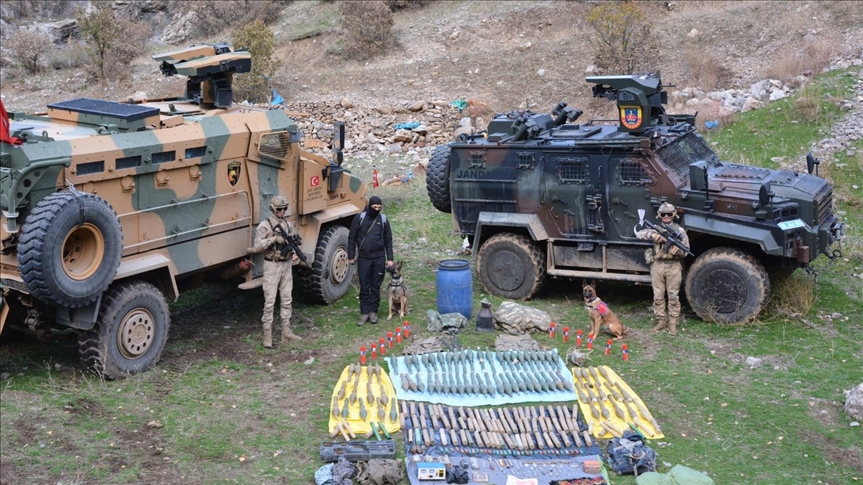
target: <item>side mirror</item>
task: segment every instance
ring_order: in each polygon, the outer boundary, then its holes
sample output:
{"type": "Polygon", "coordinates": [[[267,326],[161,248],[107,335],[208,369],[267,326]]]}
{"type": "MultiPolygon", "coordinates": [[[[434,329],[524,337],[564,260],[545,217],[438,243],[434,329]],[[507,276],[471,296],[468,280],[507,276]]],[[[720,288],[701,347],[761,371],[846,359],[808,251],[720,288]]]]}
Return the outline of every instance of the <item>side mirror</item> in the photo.
{"type": "Polygon", "coordinates": [[[335,132],[333,136],[332,147],[334,158],[334,162],[337,166],[341,166],[343,162],[344,156],[342,151],[344,147],[345,137],[345,125],[341,122],[334,122],[334,128],[335,132]]]}
{"type": "Polygon", "coordinates": [[[761,186],[759,190],[759,204],[761,207],[765,207],[769,205],[774,194],[771,191],[771,186],[769,182],[764,182],[761,186]]]}
{"type": "Polygon", "coordinates": [[[820,165],[820,160],[814,157],[811,152],[806,155],[807,173],[812,174],[814,168],[817,176],[818,175],[817,166],[820,165]]]}

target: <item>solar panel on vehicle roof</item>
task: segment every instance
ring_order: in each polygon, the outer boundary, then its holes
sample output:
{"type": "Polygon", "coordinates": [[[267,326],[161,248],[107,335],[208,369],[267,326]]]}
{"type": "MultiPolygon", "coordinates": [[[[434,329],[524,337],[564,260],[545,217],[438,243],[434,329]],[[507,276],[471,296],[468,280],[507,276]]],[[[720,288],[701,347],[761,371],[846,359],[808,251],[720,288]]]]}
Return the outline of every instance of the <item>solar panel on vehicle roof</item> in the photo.
{"type": "Polygon", "coordinates": [[[47,108],[59,109],[88,114],[118,118],[127,121],[135,121],[160,114],[158,108],[151,107],[140,105],[85,98],[80,98],[72,100],[49,104],[47,108]]]}

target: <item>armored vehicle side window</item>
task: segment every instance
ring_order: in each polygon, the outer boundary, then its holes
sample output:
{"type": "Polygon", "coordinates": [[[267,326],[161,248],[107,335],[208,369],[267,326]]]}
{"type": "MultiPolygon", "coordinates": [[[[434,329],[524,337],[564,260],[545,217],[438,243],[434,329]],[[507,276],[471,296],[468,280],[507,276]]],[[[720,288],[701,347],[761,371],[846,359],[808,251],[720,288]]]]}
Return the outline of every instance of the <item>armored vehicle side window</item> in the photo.
{"type": "Polygon", "coordinates": [[[206,153],[206,146],[200,146],[202,147],[187,148],[185,152],[185,159],[194,158],[198,158],[203,157],[206,153]]]}
{"type": "Polygon", "coordinates": [[[176,158],[175,151],[169,151],[165,152],[155,153],[152,156],[152,164],[159,164],[174,161],[176,158]]]}
{"type": "Polygon", "coordinates": [[[640,159],[634,158],[627,158],[623,159],[618,159],[618,169],[620,182],[624,184],[647,185],[654,183],[654,180],[640,159]]]}
{"type": "Polygon", "coordinates": [[[279,132],[262,135],[260,144],[259,153],[262,155],[281,160],[287,158],[287,155],[290,151],[290,133],[286,132],[279,132]]]}
{"type": "Polygon", "coordinates": [[[667,166],[672,169],[683,179],[688,179],[689,164],[702,160],[712,163],[720,161],[718,156],[710,149],[699,135],[693,133],[683,137],[659,150],[658,155],[667,166]]]}
{"type": "Polygon", "coordinates": [[[485,152],[481,151],[476,151],[468,153],[468,160],[471,168],[483,168],[485,165],[485,152]]]}
{"type": "Polygon", "coordinates": [[[564,183],[585,184],[589,182],[588,177],[587,159],[565,158],[557,158],[558,174],[561,182],[564,183]]]}
{"type": "Polygon", "coordinates": [[[104,172],[104,161],[96,161],[94,162],[80,163],[76,165],[76,175],[86,175],[91,174],[100,173],[104,172]]]}
{"type": "Polygon", "coordinates": [[[142,162],[142,156],[132,156],[130,157],[118,158],[115,162],[115,168],[118,170],[130,168],[140,167],[142,162]]]}

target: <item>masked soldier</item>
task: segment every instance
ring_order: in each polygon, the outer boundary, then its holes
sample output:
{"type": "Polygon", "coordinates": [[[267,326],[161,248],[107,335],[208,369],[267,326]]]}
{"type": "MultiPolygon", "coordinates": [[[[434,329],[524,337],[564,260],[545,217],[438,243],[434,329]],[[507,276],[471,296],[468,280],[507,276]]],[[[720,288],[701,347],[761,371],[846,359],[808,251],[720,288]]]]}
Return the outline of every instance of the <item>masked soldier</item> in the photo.
{"type": "MultiPolygon", "coordinates": [[[[651,264],[651,275],[654,298],[653,305],[654,313],[657,323],[651,332],[658,332],[668,327],[669,335],[676,335],[681,306],[679,296],[679,291],[683,275],[683,260],[686,255],[681,249],[667,242],[666,238],[653,229],[648,228],[637,232],[637,238],[644,240],[650,240],[654,242],[653,248],[649,249],[646,256],[647,261],[651,264]],[[667,298],[668,321],[666,323],[666,294],[667,298]]],[[[679,241],[685,246],[689,247],[689,241],[685,230],[673,221],[678,217],[675,206],[666,202],[659,207],[657,217],[665,226],[680,235],[679,241]]]]}
{"type": "Polygon", "coordinates": [[[265,301],[262,319],[264,332],[263,345],[268,348],[272,346],[272,326],[274,318],[273,314],[277,292],[279,294],[281,305],[280,315],[281,319],[283,340],[302,340],[291,329],[293,279],[292,278],[292,266],[299,258],[277,227],[281,227],[285,234],[291,236],[295,233],[293,224],[286,219],[289,204],[286,198],[278,195],[271,199],[269,206],[271,216],[259,224],[256,230],[254,247],[250,251],[255,253],[264,252],[264,261],[263,288],[265,301]]]}
{"type": "Polygon", "coordinates": [[[358,274],[360,285],[360,317],[358,325],[362,327],[368,320],[373,324],[378,323],[378,311],[380,300],[380,288],[384,279],[384,272],[386,268],[394,266],[393,256],[392,233],[386,216],[381,213],[382,207],[382,199],[377,196],[372,196],[365,210],[355,217],[350,228],[348,249],[349,263],[353,264],[358,259],[358,274]]]}

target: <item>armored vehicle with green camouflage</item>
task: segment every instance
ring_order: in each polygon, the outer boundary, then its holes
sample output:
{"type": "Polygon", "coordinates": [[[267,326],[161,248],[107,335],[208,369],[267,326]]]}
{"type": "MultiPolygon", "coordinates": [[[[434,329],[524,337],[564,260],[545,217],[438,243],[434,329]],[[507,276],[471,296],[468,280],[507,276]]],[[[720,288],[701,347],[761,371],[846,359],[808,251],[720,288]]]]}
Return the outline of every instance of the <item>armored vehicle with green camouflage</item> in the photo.
{"type": "Polygon", "coordinates": [[[620,120],[593,120],[577,125],[581,111],[560,103],[548,115],[526,111],[495,115],[483,134],[461,136],[453,143],[435,148],[427,172],[427,191],[436,209],[452,213],[455,231],[471,241],[480,283],[490,294],[523,300],[534,296],[548,278],[608,280],[650,284],[650,270],[645,252],[653,242],[638,240],[635,233],[643,224],[645,214],[652,219],[663,202],[673,203],[689,236],[692,255],[686,258],[685,292],[690,306],[703,321],[744,322],[756,317],[768,301],[772,278],[787,277],[795,268],[806,267],[821,254],[837,258],[845,228],[833,212],[832,185],[811,172],[818,161],[808,155],[808,174],[721,162],[694,127],[695,116],[666,114],[667,93],[657,75],[588,76],[594,95],[616,101],[620,120]]]}
{"type": "Polygon", "coordinates": [[[166,344],[170,319],[166,300],[175,300],[182,290],[212,279],[242,278],[241,289],[260,287],[263,267],[261,254],[250,255],[256,224],[270,216],[269,200],[278,193],[290,201],[289,217],[302,239],[301,249],[308,261],[297,268],[298,285],[311,299],[327,304],[346,294],[353,272],[347,253],[349,222],[365,205],[365,184],[341,167],[344,125],[337,125],[332,160],[301,149],[303,135],[284,110],[232,105],[232,75],[251,70],[250,54],[221,45],[200,45],[156,56],[165,75],[187,75],[185,97],[137,103],[79,99],[49,105],[46,113],[34,116],[11,111],[0,144],[0,329],[44,332],[56,327],[77,329],[83,361],[107,377],[118,377],[147,370],[157,362],[166,344]]]}

